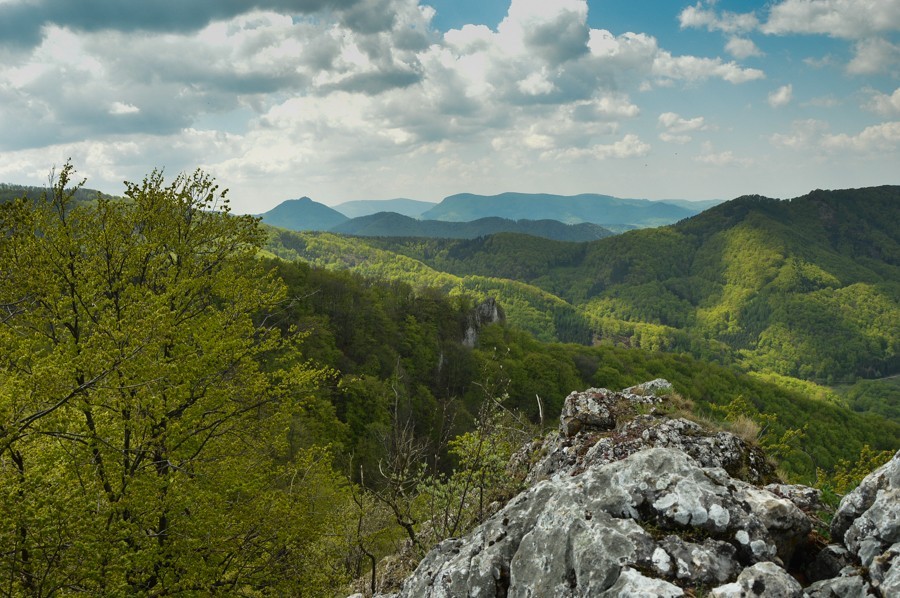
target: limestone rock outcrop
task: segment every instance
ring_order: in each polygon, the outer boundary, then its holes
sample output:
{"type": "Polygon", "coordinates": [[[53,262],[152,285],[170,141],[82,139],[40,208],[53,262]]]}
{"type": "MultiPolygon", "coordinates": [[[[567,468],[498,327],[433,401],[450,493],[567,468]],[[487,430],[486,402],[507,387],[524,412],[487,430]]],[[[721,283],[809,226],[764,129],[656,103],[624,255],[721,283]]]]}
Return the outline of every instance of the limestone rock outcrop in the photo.
{"type": "Polygon", "coordinates": [[[851,565],[841,569],[836,579],[824,580],[815,585],[816,596],[846,596],[855,595],[864,596],[866,590],[872,595],[888,597],[900,596],[900,450],[892,460],[867,476],[858,487],[843,498],[832,521],[831,539],[840,543],[828,548],[833,551],[849,553],[851,565]],[[861,569],[851,566],[858,564],[861,569]]]}
{"type": "Polygon", "coordinates": [[[490,297],[475,307],[473,311],[469,314],[462,344],[471,348],[475,346],[480,332],[483,327],[490,324],[505,321],[505,313],[502,308],[493,297],[490,297]]]}
{"type": "Polygon", "coordinates": [[[668,381],[657,379],[619,392],[592,388],[582,392],[572,392],[563,403],[559,434],[552,434],[539,446],[531,445],[525,451],[539,451],[540,459],[530,470],[526,481],[530,484],[541,479],[583,471],[592,465],[612,462],[651,447],[678,448],[706,467],[721,467],[733,476],[757,484],[766,483],[775,479],[775,472],[762,450],[727,432],[708,430],[696,422],[684,418],[672,417],[660,410],[673,390],[668,381]]]}
{"type": "Polygon", "coordinates": [[[660,408],[671,388],[664,380],[618,392],[595,388],[567,397],[558,433],[528,448],[540,455],[528,473],[529,487],[463,538],[447,539],[429,552],[402,586],[396,598],[486,597],[688,596],[700,593],[724,598],[755,596],[793,597],[900,596],[900,452],[843,499],[832,526],[833,545],[823,547],[813,529],[814,512],[822,508],[818,490],[776,483],[771,468],[759,450],[727,432],[712,432],[687,419],[667,417],[660,408]]]}
{"type": "Polygon", "coordinates": [[[591,466],[577,475],[546,480],[525,491],[466,538],[445,541],[428,555],[404,586],[399,596],[568,596],[621,595],[614,589],[625,569],[631,569],[623,583],[645,585],[637,576],[658,580],[652,586],[666,595],[682,595],[683,587],[712,586],[733,581],[749,565],[771,561],[782,565],[810,532],[809,520],[792,502],[730,477],[723,469],[703,467],[683,451],[667,448],[648,448],[615,462],[591,466]]]}

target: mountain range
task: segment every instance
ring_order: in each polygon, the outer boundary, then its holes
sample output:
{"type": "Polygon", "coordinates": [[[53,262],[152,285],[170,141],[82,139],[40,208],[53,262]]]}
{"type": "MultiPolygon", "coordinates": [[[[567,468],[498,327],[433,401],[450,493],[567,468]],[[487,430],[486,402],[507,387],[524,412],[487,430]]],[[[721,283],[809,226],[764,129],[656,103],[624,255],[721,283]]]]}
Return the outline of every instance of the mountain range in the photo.
{"type": "Polygon", "coordinates": [[[687,202],[677,205],[663,201],[654,201],[643,199],[624,199],[606,195],[588,194],[570,196],[536,193],[505,193],[489,196],[464,193],[447,197],[439,204],[423,214],[423,218],[450,221],[467,221],[492,216],[515,219],[554,219],[566,223],[590,222],[604,226],[613,225],[624,225],[638,227],[661,226],[692,216],[709,206],[708,202],[694,208],[686,207],[687,202]]]}
{"type": "Polygon", "coordinates": [[[670,202],[620,198],[594,194],[568,196],[541,194],[506,193],[494,196],[461,194],[448,197],[438,204],[406,199],[352,201],[332,208],[306,197],[284,202],[260,216],[264,223],[291,230],[326,231],[366,236],[417,236],[424,237],[469,238],[502,232],[518,232],[555,239],[584,241],[601,238],[609,233],[668,224],[691,216],[719,202],[712,200],[697,202],[674,200],[670,202]],[[583,225],[596,225],[577,229],[565,229],[561,225],[583,225]]]}
{"type": "Polygon", "coordinates": [[[434,286],[478,288],[506,304],[509,321],[545,338],[585,342],[615,342],[647,348],[689,351],[700,357],[735,362],[750,370],[828,383],[900,374],[900,226],[900,186],[813,192],[788,201],[748,195],[716,206],[696,216],[662,228],[636,230],[591,242],[573,244],[504,233],[472,240],[411,240],[383,238],[336,241],[321,235],[295,255],[319,264],[354,269],[384,277],[396,276],[434,286]],[[340,245],[340,258],[332,254],[331,244],[340,245]],[[353,253],[367,255],[365,260],[351,260],[353,253]]]}

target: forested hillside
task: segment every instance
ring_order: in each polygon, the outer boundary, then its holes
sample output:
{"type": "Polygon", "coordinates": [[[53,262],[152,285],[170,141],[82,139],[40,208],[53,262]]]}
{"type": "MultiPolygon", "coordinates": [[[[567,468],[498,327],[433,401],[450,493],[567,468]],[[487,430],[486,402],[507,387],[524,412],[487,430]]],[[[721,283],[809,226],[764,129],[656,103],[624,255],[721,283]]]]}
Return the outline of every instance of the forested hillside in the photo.
{"type": "Polygon", "coordinates": [[[376,430],[389,426],[393,404],[399,391],[421,434],[432,434],[435,443],[449,426],[455,432],[464,431],[477,414],[488,382],[507,395],[505,405],[534,423],[539,423],[538,395],[545,414],[558,414],[568,388],[623,387],[660,376],[669,379],[684,396],[695,402],[698,413],[721,420],[728,404],[743,396],[753,414],[775,416],[766,433],[777,439],[790,429],[805,429],[805,438],[784,452],[784,466],[809,480],[817,467],[824,467],[857,454],[866,443],[888,450],[900,441],[900,423],[852,413],[827,396],[815,401],[798,392],[724,366],[703,362],[688,356],[609,346],[590,347],[574,344],[548,344],[512,327],[493,325],[481,330],[478,345],[469,351],[461,342],[476,300],[464,294],[449,296],[435,289],[418,289],[401,282],[382,282],[346,272],[332,272],[299,262],[273,261],[280,277],[286,281],[292,304],[279,321],[296,326],[301,333],[300,348],[302,354],[341,373],[330,399],[342,421],[351,427],[343,440],[356,448],[342,451],[373,465],[384,446],[356,446],[377,437],[376,430]]]}
{"type": "MultiPolygon", "coordinates": [[[[589,323],[573,306],[556,296],[531,285],[507,278],[478,275],[456,276],[428,266],[421,261],[394,252],[378,249],[378,240],[345,237],[329,233],[301,233],[271,228],[267,250],[284,259],[305,261],[316,266],[333,270],[345,270],[374,279],[405,282],[417,288],[432,287],[453,295],[466,293],[481,299],[494,295],[502,304],[512,322],[544,341],[559,340],[565,342],[590,343],[591,335],[589,323]]],[[[428,247],[430,240],[412,240],[413,245],[422,241],[428,247]]],[[[523,237],[533,240],[539,244],[540,240],[533,237],[523,237]]]]}
{"type": "Polygon", "coordinates": [[[516,233],[563,241],[590,241],[612,236],[614,232],[592,223],[564,224],[556,220],[513,220],[495,217],[482,218],[468,222],[447,222],[435,220],[419,220],[398,214],[387,212],[381,212],[373,215],[355,218],[331,228],[330,232],[352,235],[372,237],[405,237],[459,239],[471,239],[499,233],[516,233]]]}
{"type": "Polygon", "coordinates": [[[751,196],[735,199],[669,227],[638,230],[590,243],[567,243],[510,234],[499,234],[471,240],[407,239],[341,239],[329,237],[292,237],[297,251],[288,255],[311,260],[320,265],[404,280],[413,284],[490,292],[509,305],[510,322],[542,339],[620,345],[655,350],[686,351],[701,359],[735,364],[792,388],[806,388],[809,394],[841,396],[856,409],[895,415],[900,406],[890,377],[900,372],[900,226],[900,193],[896,186],[842,191],[819,191],[788,201],[751,196]],[[798,379],[836,387],[834,391],[801,384],[798,379]],[[553,318],[541,317],[553,305],[553,318]]]}
{"type": "Polygon", "coordinates": [[[0,204],[0,546],[0,574],[9,595],[236,594],[331,595],[405,543],[413,560],[443,538],[463,532],[485,516],[485,504],[511,496],[519,482],[506,474],[506,463],[515,447],[554,424],[564,397],[572,390],[594,386],[621,387],[660,376],[672,380],[686,415],[733,428],[768,450],[792,479],[821,482],[832,467],[897,446],[900,424],[875,415],[853,413],[825,396],[814,399],[772,381],[683,355],[607,345],[545,343],[513,325],[478,323],[474,309],[485,295],[505,296],[507,315],[560,335],[567,317],[581,318],[570,304],[535,287],[505,279],[440,273],[418,261],[333,235],[301,235],[261,228],[254,218],[230,215],[226,196],[204,174],[181,175],[168,185],[158,171],[127,187],[126,200],[75,201],[74,170],[68,165],[47,196],[0,204]],[[263,256],[267,236],[269,249],[284,256],[320,256],[310,263],[263,256]],[[339,266],[367,272],[332,271],[339,266]]]}
{"type": "MultiPolygon", "coordinates": [[[[51,190],[47,187],[27,186],[3,183],[0,183],[0,203],[10,202],[23,197],[27,197],[34,201],[38,200],[42,195],[51,190]]],[[[82,187],[74,190],[73,200],[79,202],[87,202],[96,200],[99,197],[112,197],[95,190],[82,187]]]]}
{"type": "Polygon", "coordinates": [[[465,242],[379,242],[379,246],[411,256],[434,268],[458,275],[489,275],[522,281],[560,297],[590,319],[599,339],[626,340],[644,347],[689,350],[704,356],[729,355],[749,368],[829,383],[897,374],[900,369],[900,226],[900,187],[826,192],[818,191],[789,202],[750,196],[733,200],[670,227],[629,232],[620,236],[577,246],[502,236],[465,242]]]}

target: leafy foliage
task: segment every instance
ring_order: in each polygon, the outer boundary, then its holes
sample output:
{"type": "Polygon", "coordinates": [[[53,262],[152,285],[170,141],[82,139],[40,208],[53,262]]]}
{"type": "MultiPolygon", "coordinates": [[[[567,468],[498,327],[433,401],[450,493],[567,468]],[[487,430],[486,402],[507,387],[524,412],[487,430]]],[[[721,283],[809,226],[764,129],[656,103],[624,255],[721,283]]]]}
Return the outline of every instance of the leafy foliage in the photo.
{"type": "Polygon", "coordinates": [[[341,570],[321,567],[341,553],[345,485],[333,474],[326,449],[290,447],[286,432],[322,373],[298,364],[263,372],[257,359],[281,346],[279,331],[250,318],[283,300],[284,287],[253,257],[264,238],[251,217],[230,217],[224,196],[204,174],[183,175],[167,186],[159,172],[127,188],[128,201],[75,202],[70,186],[74,170],[67,165],[49,194],[33,202],[20,200],[0,206],[0,480],[0,566],[6,594],[49,595],[63,591],[88,594],[293,591],[295,587],[325,588],[341,580],[341,570]]]}
{"type": "Polygon", "coordinates": [[[859,380],[844,391],[844,398],[853,410],[859,412],[873,412],[894,420],[900,420],[900,376],[896,375],[888,378],[876,380],[859,380]]]}
{"type": "Polygon", "coordinates": [[[866,476],[891,459],[894,453],[890,451],[875,451],[868,445],[864,445],[856,459],[843,459],[837,463],[831,473],[821,470],[817,470],[817,487],[823,490],[825,495],[837,498],[846,494],[855,488],[866,476]]]}

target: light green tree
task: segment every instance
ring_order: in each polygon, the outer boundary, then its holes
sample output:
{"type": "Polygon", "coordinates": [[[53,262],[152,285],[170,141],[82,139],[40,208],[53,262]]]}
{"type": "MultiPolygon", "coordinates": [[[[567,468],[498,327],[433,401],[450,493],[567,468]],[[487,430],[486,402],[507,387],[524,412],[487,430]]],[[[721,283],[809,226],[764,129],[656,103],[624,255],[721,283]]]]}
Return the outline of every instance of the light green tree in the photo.
{"type": "Polygon", "coordinates": [[[167,183],[158,171],[139,184],[127,184],[126,200],[74,201],[73,168],[67,164],[40,201],[20,200],[0,207],[0,594],[42,596],[61,592],[100,595],[222,592],[248,594],[272,592],[309,595],[340,580],[340,570],[326,566],[340,551],[346,491],[332,471],[326,450],[290,451],[287,442],[292,416],[315,385],[318,372],[307,366],[259,367],[260,357],[277,349],[283,341],[265,316],[285,298],[281,283],[262,270],[255,255],[264,238],[254,218],[230,215],[225,194],[201,171],[167,183]]]}

